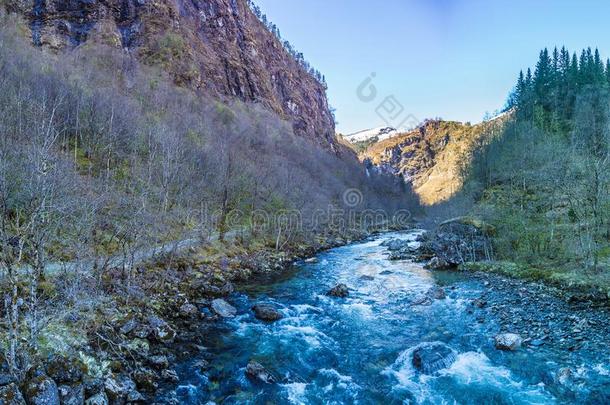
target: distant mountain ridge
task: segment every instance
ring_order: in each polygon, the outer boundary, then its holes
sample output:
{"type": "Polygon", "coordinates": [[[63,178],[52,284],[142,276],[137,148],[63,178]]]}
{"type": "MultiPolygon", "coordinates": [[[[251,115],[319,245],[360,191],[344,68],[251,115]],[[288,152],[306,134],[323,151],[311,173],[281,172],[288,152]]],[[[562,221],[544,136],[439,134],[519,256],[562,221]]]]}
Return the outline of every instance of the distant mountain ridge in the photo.
{"type": "Polygon", "coordinates": [[[360,159],[372,170],[403,177],[406,182],[410,183],[423,205],[432,205],[447,200],[462,187],[462,171],[470,164],[473,152],[488,141],[499,132],[510,113],[505,113],[479,124],[473,125],[453,121],[433,120],[426,121],[416,129],[401,133],[395,130],[386,132],[380,136],[368,136],[374,133],[364,131],[343,138],[347,140],[351,139],[352,147],[359,152],[360,159]]]}

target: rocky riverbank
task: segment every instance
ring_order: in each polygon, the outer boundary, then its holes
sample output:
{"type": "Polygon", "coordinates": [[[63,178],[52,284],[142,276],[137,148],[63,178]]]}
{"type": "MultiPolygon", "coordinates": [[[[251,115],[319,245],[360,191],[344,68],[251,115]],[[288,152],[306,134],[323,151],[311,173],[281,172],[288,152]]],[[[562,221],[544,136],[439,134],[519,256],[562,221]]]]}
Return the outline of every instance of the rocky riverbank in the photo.
{"type": "MultiPolygon", "coordinates": [[[[308,258],[320,251],[343,245],[367,237],[369,233],[353,233],[346,237],[325,237],[312,244],[291,247],[283,251],[257,246],[244,247],[237,244],[213,244],[191,249],[178,255],[167,255],[139,266],[128,281],[122,269],[112,269],[100,275],[103,292],[92,308],[71,311],[51,328],[57,332],[48,335],[49,343],[21,355],[25,374],[14,376],[5,367],[0,372],[0,403],[15,405],[89,404],[93,405],[137,403],[154,403],[159,387],[178,383],[178,377],[173,365],[191,356],[206,358],[204,329],[206,324],[234,315],[234,310],[223,298],[235,292],[234,283],[242,282],[254,275],[282,272],[296,260],[308,258]]],[[[256,313],[263,317],[270,316],[270,309],[256,308],[256,313]]],[[[207,368],[207,361],[202,361],[201,368],[207,368]]]]}

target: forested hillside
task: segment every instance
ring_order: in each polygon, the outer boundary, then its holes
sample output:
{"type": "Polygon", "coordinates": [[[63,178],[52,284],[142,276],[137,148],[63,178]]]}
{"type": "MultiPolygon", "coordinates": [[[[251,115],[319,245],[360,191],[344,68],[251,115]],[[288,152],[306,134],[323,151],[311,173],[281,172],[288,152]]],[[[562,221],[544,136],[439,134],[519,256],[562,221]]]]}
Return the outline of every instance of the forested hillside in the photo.
{"type": "Polygon", "coordinates": [[[525,263],[537,269],[534,273],[539,276],[576,284],[584,279],[594,280],[589,284],[607,284],[610,252],[610,62],[603,63],[598,50],[585,49],[578,55],[563,48],[551,51],[543,50],[535,67],[519,74],[517,84],[508,101],[508,108],[515,110],[514,119],[507,124],[504,131],[475,155],[474,164],[468,172],[466,182],[467,192],[474,196],[477,202],[476,211],[498,227],[495,238],[496,254],[498,258],[525,263]]]}

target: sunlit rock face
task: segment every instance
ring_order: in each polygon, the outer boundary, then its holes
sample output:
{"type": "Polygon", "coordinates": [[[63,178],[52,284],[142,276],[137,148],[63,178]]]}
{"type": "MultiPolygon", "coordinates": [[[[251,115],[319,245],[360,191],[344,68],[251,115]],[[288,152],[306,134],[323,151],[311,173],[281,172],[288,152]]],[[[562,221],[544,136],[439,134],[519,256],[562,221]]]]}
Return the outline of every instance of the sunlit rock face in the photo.
{"type": "Polygon", "coordinates": [[[335,152],[340,149],[335,139],[334,120],[328,105],[325,85],[292,56],[251,10],[245,0],[36,0],[32,1],[19,0],[6,2],[9,10],[23,15],[27,18],[33,44],[57,50],[70,49],[86,43],[100,43],[128,50],[145,63],[161,67],[171,75],[177,84],[217,97],[238,99],[259,104],[291,122],[295,132],[310,139],[335,152]]]}

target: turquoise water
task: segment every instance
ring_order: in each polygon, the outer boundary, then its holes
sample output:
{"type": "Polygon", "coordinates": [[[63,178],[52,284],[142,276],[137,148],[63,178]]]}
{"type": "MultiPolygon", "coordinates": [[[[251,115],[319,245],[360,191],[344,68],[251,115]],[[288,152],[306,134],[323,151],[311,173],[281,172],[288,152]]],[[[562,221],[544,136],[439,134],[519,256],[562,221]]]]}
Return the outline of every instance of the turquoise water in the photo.
{"type": "Polygon", "coordinates": [[[509,353],[495,350],[492,338],[499,329],[497,322],[488,315],[483,322],[478,311],[467,311],[472,300],[479,297],[485,287],[479,282],[455,273],[430,272],[410,261],[388,261],[382,241],[395,237],[415,240],[417,232],[384,235],[372,240],[331,250],[318,256],[317,263],[298,263],[292,270],[275,279],[255,281],[227,300],[238,309],[239,316],[210,326],[205,338],[212,360],[212,367],[204,373],[194,369],[198,358],[183,364],[178,370],[182,380],[177,390],[179,400],[186,404],[214,402],[229,404],[400,404],[404,403],[439,404],[499,404],[604,403],[604,395],[599,396],[599,387],[609,387],[608,354],[592,353],[590,359],[570,359],[575,364],[566,364],[566,357],[551,347],[525,348],[509,353]],[[419,374],[411,364],[411,352],[419,343],[443,341],[459,353],[455,364],[432,375],[419,374]],[[569,365],[597,388],[597,396],[589,395],[589,383],[567,391],[554,377],[559,369],[569,365]],[[250,309],[255,302],[274,302],[285,318],[271,325],[255,319],[250,309]],[[277,384],[252,383],[244,374],[245,367],[251,359],[263,364],[276,378],[277,384]],[[425,307],[411,305],[434,285],[444,286],[448,297],[425,307]],[[327,297],[324,293],[341,281],[350,287],[350,297],[343,299],[327,297]]]}

